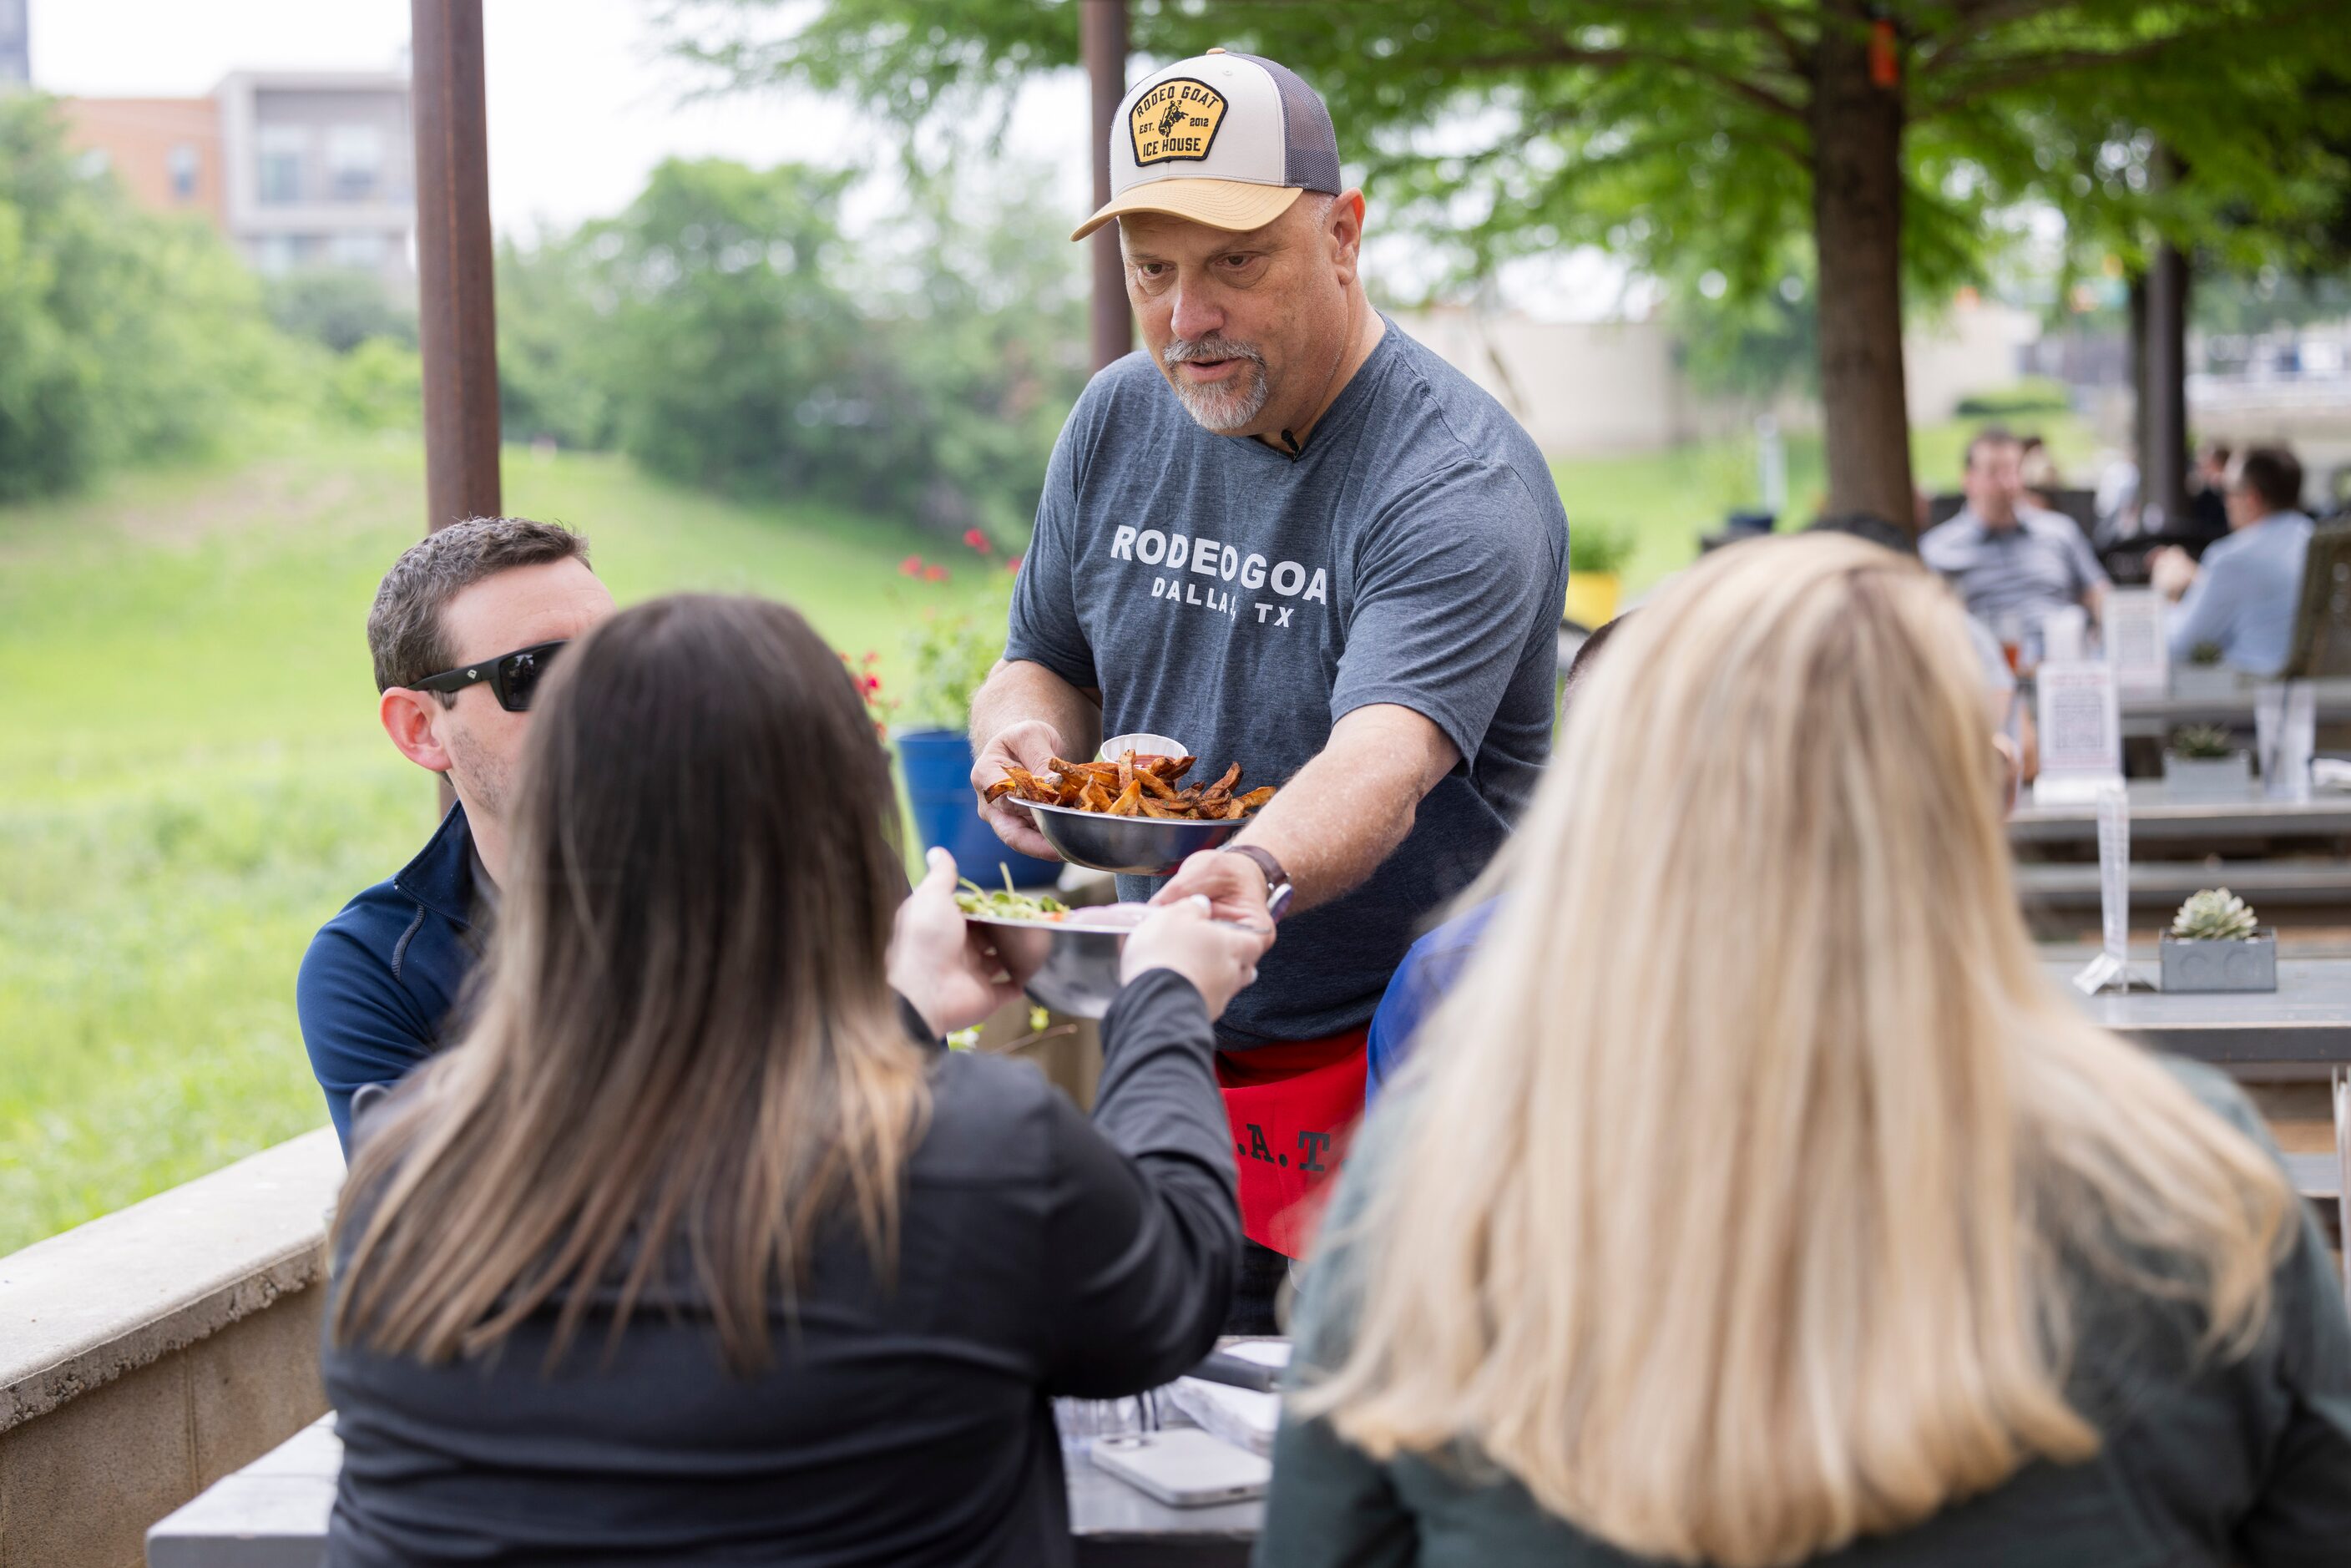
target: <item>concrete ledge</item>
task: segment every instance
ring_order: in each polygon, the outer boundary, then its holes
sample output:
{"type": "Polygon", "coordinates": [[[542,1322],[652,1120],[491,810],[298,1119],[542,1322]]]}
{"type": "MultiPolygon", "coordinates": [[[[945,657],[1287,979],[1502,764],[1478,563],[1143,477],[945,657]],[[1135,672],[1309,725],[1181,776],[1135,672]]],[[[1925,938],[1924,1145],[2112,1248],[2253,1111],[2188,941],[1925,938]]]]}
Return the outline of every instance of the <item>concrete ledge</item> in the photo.
{"type": "Polygon", "coordinates": [[[0,1260],[0,1434],[201,1342],[325,1279],[323,1235],[345,1168],[332,1130],[324,1127],[0,1260]]]}

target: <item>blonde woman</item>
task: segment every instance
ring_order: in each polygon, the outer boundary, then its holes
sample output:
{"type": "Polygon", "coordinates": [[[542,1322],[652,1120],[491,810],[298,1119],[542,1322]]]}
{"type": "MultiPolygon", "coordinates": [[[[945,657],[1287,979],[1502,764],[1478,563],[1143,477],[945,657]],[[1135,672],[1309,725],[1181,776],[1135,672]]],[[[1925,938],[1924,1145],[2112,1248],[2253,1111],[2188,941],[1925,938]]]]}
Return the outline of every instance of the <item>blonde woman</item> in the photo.
{"type": "Polygon", "coordinates": [[[1356,1147],[1301,1303],[1301,1389],[1280,1437],[1260,1563],[1280,1568],[1671,1563],[2062,1565],[2338,1563],[2351,1559],[2351,1333],[2326,1259],[2241,1101],[2218,1077],[2161,1061],[2089,1024],[2043,977],[2015,906],[1990,723],[1959,610],[1919,566],[1855,539],[1813,537],[1743,545],[1708,558],[1632,621],[1593,676],[1534,809],[1483,889],[1501,910],[1356,1147]]]}

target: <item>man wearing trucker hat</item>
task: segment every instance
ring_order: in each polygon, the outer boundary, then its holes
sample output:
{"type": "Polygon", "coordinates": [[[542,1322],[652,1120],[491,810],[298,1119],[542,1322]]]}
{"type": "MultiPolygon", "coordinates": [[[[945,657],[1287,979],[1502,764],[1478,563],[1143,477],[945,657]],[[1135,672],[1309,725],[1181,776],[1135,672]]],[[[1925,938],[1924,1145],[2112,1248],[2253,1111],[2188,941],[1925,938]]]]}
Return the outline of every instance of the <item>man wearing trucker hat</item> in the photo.
{"type": "MultiPolygon", "coordinates": [[[[1362,1103],[1364,1027],[1403,952],[1433,913],[1483,869],[1531,792],[1549,752],[1557,622],[1565,590],[1567,523],[1542,455],[1499,403],[1372,308],[1358,269],[1364,199],[1343,185],[1328,110],[1292,71],[1258,57],[1213,51],[1158,70],[1129,92],[1112,128],[1113,199],[1072,235],[1117,221],[1128,289],[1146,348],[1096,374],[1059,436],[1011,612],[1005,656],[972,705],[977,788],[1016,765],[1044,772],[1051,757],[1089,756],[1102,736],[1148,731],[1177,740],[1209,770],[1241,763],[1244,784],[1283,787],[1226,848],[1194,856],[1170,879],[1120,878],[1123,898],[1209,895],[1221,914],[1259,922],[1289,904],[1279,939],[1219,1026],[1220,1060],[1252,1251],[1232,1327],[1266,1327],[1281,1258],[1301,1252],[1319,1186],[1362,1103]]],[[[1026,812],[1008,800],[985,807],[1000,837],[1026,853],[1051,855],[1026,812]]]]}

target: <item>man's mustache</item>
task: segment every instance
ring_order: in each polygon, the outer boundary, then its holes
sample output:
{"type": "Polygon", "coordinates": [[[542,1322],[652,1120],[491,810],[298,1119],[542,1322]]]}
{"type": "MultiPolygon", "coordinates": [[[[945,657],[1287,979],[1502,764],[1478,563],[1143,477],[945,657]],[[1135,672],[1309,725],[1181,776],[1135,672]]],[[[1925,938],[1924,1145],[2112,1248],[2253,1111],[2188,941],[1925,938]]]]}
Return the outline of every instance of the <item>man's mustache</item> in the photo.
{"type": "Polygon", "coordinates": [[[1261,353],[1248,344],[1214,335],[1197,340],[1173,339],[1160,353],[1164,362],[1170,363],[1220,361],[1233,359],[1243,360],[1262,366],[1264,361],[1261,353]]]}

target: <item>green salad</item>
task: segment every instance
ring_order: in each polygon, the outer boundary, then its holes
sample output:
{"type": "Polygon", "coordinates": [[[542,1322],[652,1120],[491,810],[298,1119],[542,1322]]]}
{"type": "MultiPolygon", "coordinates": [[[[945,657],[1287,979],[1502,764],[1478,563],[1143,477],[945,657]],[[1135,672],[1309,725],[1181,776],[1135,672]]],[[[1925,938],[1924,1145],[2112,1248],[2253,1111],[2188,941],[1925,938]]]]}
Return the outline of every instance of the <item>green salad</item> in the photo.
{"type": "Polygon", "coordinates": [[[1052,923],[1064,919],[1070,913],[1069,907],[1050,894],[1029,895],[1013,890],[1008,867],[1005,871],[1006,886],[1001,890],[987,890],[967,879],[961,879],[961,889],[955,896],[958,907],[967,915],[978,915],[993,919],[1014,920],[1052,923]]]}

